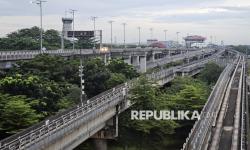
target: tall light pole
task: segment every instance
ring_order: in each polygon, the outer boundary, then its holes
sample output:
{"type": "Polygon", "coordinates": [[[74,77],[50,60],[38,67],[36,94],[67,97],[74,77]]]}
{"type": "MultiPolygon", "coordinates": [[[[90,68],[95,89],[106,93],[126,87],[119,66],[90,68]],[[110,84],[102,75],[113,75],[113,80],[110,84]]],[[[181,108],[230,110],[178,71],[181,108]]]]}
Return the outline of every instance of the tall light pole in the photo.
{"type": "Polygon", "coordinates": [[[124,40],[124,49],[126,49],[126,26],[127,24],[126,23],[122,23],[123,27],[124,38],[123,36],[124,40]]]}
{"type": "Polygon", "coordinates": [[[138,27],[138,35],[139,33],[138,37],[139,35],[138,40],[139,40],[138,44],[140,47],[141,43],[141,27],[138,27]]]}
{"type": "Polygon", "coordinates": [[[73,37],[72,35],[73,39],[73,51],[75,48],[75,12],[78,10],[70,9],[70,13],[72,14],[73,18],[73,37]]]}
{"type": "Polygon", "coordinates": [[[34,0],[36,1],[31,1],[31,3],[35,3],[35,4],[39,5],[40,9],[40,53],[42,53],[43,47],[43,13],[42,6],[44,2],[48,2],[47,1],[41,0],[34,0]]]}
{"type": "Polygon", "coordinates": [[[213,36],[210,36],[210,44],[213,44],[213,36]]]}
{"type": "Polygon", "coordinates": [[[150,28],[150,34],[152,40],[153,38],[153,28],[150,28]]]}
{"type": "Polygon", "coordinates": [[[96,37],[96,19],[99,17],[93,16],[91,18],[92,22],[93,20],[94,30],[94,49],[96,49],[96,45],[95,41],[96,37]]]}
{"type": "Polygon", "coordinates": [[[179,33],[181,32],[176,32],[177,38],[177,49],[179,45],[179,33]]]}
{"type": "Polygon", "coordinates": [[[164,30],[165,36],[165,41],[167,41],[167,31],[169,30],[164,30]]]}
{"type": "MultiPolygon", "coordinates": [[[[83,72],[84,66],[83,68],[82,55],[82,49],[80,49],[80,63],[79,70],[80,84],[81,84],[80,87],[81,89],[80,94],[80,98],[81,106],[83,106],[84,102],[85,101],[87,96],[86,96],[84,84],[85,84],[84,76],[83,72]]],[[[89,102],[90,101],[86,101],[88,105],[89,102]]]]}
{"type": "Polygon", "coordinates": [[[111,59],[111,53],[113,41],[113,22],[115,21],[110,20],[112,21],[109,21],[111,29],[111,37],[110,41],[111,39],[110,48],[109,55],[109,59],[111,59]]]}

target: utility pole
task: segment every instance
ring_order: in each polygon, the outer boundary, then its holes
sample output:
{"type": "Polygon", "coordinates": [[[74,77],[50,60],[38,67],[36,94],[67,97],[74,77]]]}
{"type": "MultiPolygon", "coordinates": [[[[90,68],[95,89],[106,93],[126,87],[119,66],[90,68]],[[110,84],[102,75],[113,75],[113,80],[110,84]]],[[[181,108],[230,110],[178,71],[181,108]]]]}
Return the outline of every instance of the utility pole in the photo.
{"type": "Polygon", "coordinates": [[[39,5],[40,9],[40,53],[42,53],[43,47],[43,12],[42,7],[43,3],[47,2],[48,1],[41,0],[37,0],[35,1],[31,1],[31,3],[35,3],[35,4],[39,5]]]}
{"type": "Polygon", "coordinates": [[[123,36],[124,40],[124,49],[126,49],[126,41],[125,43],[126,37],[126,26],[127,24],[126,23],[122,23],[123,27],[124,38],[123,36]]]}
{"type": "MultiPolygon", "coordinates": [[[[81,84],[80,87],[81,89],[80,94],[80,98],[81,106],[85,105],[84,104],[85,99],[86,101],[86,95],[84,89],[84,85],[85,81],[84,78],[83,69],[82,54],[82,49],[80,49],[80,63],[79,70],[80,84],[81,84]]],[[[89,101],[86,102],[89,103],[89,101]]]]}
{"type": "Polygon", "coordinates": [[[75,12],[78,10],[70,9],[71,12],[70,12],[73,16],[73,52],[75,49],[75,12]]]}
{"type": "Polygon", "coordinates": [[[177,49],[179,46],[179,33],[181,32],[176,32],[177,38],[177,49]]]}
{"type": "Polygon", "coordinates": [[[141,45],[141,27],[138,27],[139,40],[138,38],[139,41],[138,44],[139,48],[141,45]]]}
{"type": "Polygon", "coordinates": [[[115,21],[110,20],[112,21],[109,21],[111,29],[111,40],[109,54],[109,58],[111,61],[111,53],[113,41],[113,22],[115,21]]]}
{"type": "Polygon", "coordinates": [[[150,34],[152,40],[153,38],[153,28],[150,28],[150,34]]]}
{"type": "Polygon", "coordinates": [[[167,31],[169,30],[164,30],[165,36],[165,41],[167,41],[167,31]]]}
{"type": "Polygon", "coordinates": [[[214,37],[210,36],[210,44],[213,44],[213,38],[214,37]]]}
{"type": "Polygon", "coordinates": [[[91,18],[93,22],[94,28],[94,45],[93,49],[96,49],[96,42],[95,44],[96,40],[96,19],[99,17],[93,16],[91,18]]]}

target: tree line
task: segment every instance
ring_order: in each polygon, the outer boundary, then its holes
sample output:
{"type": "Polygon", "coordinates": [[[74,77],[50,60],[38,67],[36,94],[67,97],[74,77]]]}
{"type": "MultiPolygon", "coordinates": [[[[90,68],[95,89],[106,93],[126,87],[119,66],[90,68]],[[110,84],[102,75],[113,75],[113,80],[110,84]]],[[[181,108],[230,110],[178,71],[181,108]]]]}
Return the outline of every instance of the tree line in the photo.
{"type": "MultiPolygon", "coordinates": [[[[152,119],[148,120],[131,120],[131,110],[155,110],[159,112],[161,110],[171,110],[176,111],[180,110],[197,111],[201,111],[209,96],[214,84],[215,84],[223,69],[214,63],[208,63],[200,74],[194,78],[190,77],[178,77],[173,80],[168,86],[162,87],[154,86],[158,84],[145,78],[141,78],[130,91],[130,95],[129,99],[133,102],[135,102],[135,104],[119,116],[119,136],[117,142],[114,142],[109,146],[115,149],[119,148],[132,149],[157,150],[168,149],[174,144],[175,148],[172,149],[180,149],[185,140],[188,135],[189,129],[193,126],[194,121],[184,120],[156,120],[152,119]],[[177,136],[177,131],[182,135],[182,137],[177,136]],[[178,144],[177,141],[182,141],[178,144]],[[177,146],[175,144],[176,142],[177,146]]],[[[87,149],[90,150],[91,148],[87,149]]]]}
{"type": "MultiPolygon", "coordinates": [[[[21,29],[20,30],[9,33],[6,37],[0,38],[0,51],[9,50],[39,50],[40,48],[40,28],[35,26],[34,27],[21,29]]],[[[56,50],[61,48],[61,36],[59,31],[52,29],[48,29],[50,30],[44,30],[43,33],[43,46],[48,50],[56,50]]],[[[79,38],[75,43],[75,48],[78,49],[82,49],[93,48],[93,44],[97,42],[92,38],[79,38]]],[[[64,45],[66,49],[71,49],[72,47],[72,42],[66,39],[64,39],[64,45]]]]}
{"type": "MultiPolygon", "coordinates": [[[[79,103],[80,101],[80,79],[78,70],[79,62],[78,58],[66,60],[62,57],[43,54],[38,56],[34,59],[27,61],[19,61],[15,67],[1,72],[0,77],[0,132],[1,136],[12,134],[28,127],[42,120],[47,117],[55,114],[79,103]]],[[[83,71],[85,82],[85,91],[88,98],[90,98],[98,94],[139,75],[134,68],[126,63],[121,59],[113,59],[106,66],[101,58],[96,58],[94,59],[90,59],[84,60],[83,66],[83,71]]]]}

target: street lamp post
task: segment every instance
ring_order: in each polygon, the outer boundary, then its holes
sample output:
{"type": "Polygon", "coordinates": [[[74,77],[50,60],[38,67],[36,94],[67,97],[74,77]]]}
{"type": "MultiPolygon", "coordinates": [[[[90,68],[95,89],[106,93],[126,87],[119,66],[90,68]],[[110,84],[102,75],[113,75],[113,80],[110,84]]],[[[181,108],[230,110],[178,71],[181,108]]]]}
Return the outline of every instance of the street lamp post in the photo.
{"type": "Polygon", "coordinates": [[[42,5],[45,1],[46,2],[48,1],[41,0],[37,0],[35,1],[31,1],[31,3],[37,3],[35,4],[39,5],[40,9],[40,53],[42,53],[43,47],[43,14],[42,5]]]}
{"type": "Polygon", "coordinates": [[[126,26],[127,24],[126,23],[122,23],[123,27],[124,37],[123,36],[124,40],[124,49],[126,49],[126,41],[125,43],[126,37],[126,26]]]}
{"type": "Polygon", "coordinates": [[[164,30],[165,36],[165,41],[167,41],[167,31],[169,30],[164,30]]]}
{"type": "Polygon", "coordinates": [[[213,36],[210,36],[210,44],[213,44],[213,36]]]}
{"type": "Polygon", "coordinates": [[[93,16],[90,18],[93,20],[94,30],[94,49],[96,49],[96,45],[95,41],[96,37],[96,19],[99,17],[93,16]]]}
{"type": "Polygon", "coordinates": [[[73,39],[73,52],[75,48],[75,12],[78,10],[70,9],[71,12],[70,13],[72,14],[73,18],[73,37],[72,35],[73,39]]]}
{"type": "Polygon", "coordinates": [[[111,53],[113,41],[113,22],[115,21],[110,20],[112,21],[109,21],[111,29],[111,37],[110,41],[111,39],[110,48],[109,55],[109,59],[111,59],[111,53]]]}
{"type": "Polygon", "coordinates": [[[139,39],[138,45],[140,48],[141,44],[141,27],[138,27],[138,35],[139,33],[138,37],[139,35],[138,41],[139,39]]]}
{"type": "MultiPolygon", "coordinates": [[[[80,84],[81,84],[80,87],[81,87],[80,98],[81,105],[83,106],[84,102],[82,101],[85,101],[86,93],[85,95],[84,86],[85,81],[84,80],[83,67],[82,56],[81,58],[82,54],[81,56],[82,51],[80,48],[80,63],[79,70],[80,84]]],[[[86,102],[89,103],[89,101],[86,102]]]]}
{"type": "Polygon", "coordinates": [[[153,38],[153,28],[150,28],[150,34],[152,40],[153,38]]]}
{"type": "Polygon", "coordinates": [[[176,32],[177,38],[177,49],[179,46],[179,33],[181,32],[176,32]]]}

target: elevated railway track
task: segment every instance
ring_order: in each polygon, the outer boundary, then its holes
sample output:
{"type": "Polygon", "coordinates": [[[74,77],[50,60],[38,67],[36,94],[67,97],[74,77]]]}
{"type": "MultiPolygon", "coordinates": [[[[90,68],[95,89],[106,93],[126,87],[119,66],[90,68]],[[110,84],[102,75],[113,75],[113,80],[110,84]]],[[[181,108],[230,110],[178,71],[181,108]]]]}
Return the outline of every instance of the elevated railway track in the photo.
{"type": "MultiPolygon", "coordinates": [[[[129,101],[126,97],[127,93],[136,81],[138,79],[134,79],[102,93],[88,100],[90,102],[83,105],[79,105],[58,114],[49,118],[19,133],[1,141],[0,142],[0,150],[18,150],[16,149],[25,150],[33,150],[44,149],[48,150],[67,149],[72,149],[80,144],[87,139],[90,138],[99,131],[106,126],[107,122],[112,118],[116,118],[116,122],[117,121],[119,113],[127,109],[131,105],[129,101]]],[[[183,69],[190,71],[198,69],[201,70],[202,66],[210,61],[214,61],[216,55],[205,59],[196,61],[186,65],[167,69],[163,69],[157,72],[147,75],[148,78],[160,81],[162,82],[158,84],[164,84],[172,80],[176,76],[177,72],[183,69]],[[187,69],[190,67],[192,69],[187,69]]]]}
{"type": "Polygon", "coordinates": [[[247,150],[247,104],[246,94],[245,57],[239,54],[237,58],[233,64],[229,64],[225,69],[218,80],[207,102],[202,111],[201,115],[201,119],[196,122],[187,139],[185,144],[183,146],[183,150],[202,150],[206,149],[213,150],[247,150]]]}

